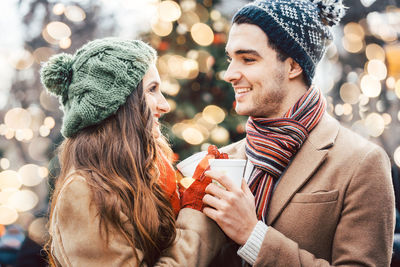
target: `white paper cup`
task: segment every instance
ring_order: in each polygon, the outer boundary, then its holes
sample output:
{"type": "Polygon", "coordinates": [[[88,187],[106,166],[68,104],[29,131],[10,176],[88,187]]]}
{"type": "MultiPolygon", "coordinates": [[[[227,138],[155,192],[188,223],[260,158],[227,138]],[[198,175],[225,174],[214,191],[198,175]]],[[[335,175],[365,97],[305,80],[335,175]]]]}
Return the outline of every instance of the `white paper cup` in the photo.
{"type": "Polygon", "coordinates": [[[241,187],[241,185],[244,173],[245,166],[247,161],[243,159],[210,159],[209,162],[211,171],[212,170],[218,171],[220,172],[233,181],[233,183],[239,187],[241,187]]]}
{"type": "Polygon", "coordinates": [[[207,155],[207,151],[203,151],[198,153],[197,153],[189,157],[177,164],[177,169],[186,177],[192,177],[197,166],[202,159],[207,155]]]}

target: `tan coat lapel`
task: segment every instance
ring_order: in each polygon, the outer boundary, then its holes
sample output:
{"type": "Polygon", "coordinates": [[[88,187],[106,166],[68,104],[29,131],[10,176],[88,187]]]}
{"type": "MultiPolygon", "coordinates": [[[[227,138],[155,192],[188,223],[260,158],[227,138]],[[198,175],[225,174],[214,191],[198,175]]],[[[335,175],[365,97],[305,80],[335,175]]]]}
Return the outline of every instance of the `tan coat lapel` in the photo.
{"type": "Polygon", "coordinates": [[[271,201],[267,219],[267,224],[272,225],[277,218],[288,204],[290,200],[310,178],[315,171],[324,161],[328,154],[329,148],[334,145],[334,141],[338,133],[339,125],[336,121],[326,114],[307,139],[281,178],[273,194],[271,201]]]}

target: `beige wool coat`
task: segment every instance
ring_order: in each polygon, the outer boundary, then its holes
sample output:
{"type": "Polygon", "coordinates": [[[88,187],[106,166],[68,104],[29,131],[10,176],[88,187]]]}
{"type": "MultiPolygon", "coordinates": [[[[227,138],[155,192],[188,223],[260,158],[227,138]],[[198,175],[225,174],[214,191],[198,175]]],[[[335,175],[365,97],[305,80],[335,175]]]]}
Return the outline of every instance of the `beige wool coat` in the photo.
{"type": "MultiPolygon", "coordinates": [[[[99,220],[96,209],[90,203],[91,199],[88,185],[83,177],[74,175],[70,177],[64,184],[58,198],[49,230],[53,240],[51,246],[52,252],[56,259],[58,266],[68,266],[85,267],[138,266],[138,262],[134,256],[134,251],[122,235],[111,229],[109,233],[109,241],[107,245],[99,229],[99,220]]],[[[176,221],[177,237],[174,245],[163,253],[156,266],[207,266],[220,247],[225,238],[216,224],[199,211],[188,209],[182,209],[176,221]]],[[[126,220],[126,227],[133,230],[132,226],[128,221],[126,216],[121,212],[121,218],[126,220]]],[[[143,254],[140,250],[136,249],[139,259],[143,259],[143,254]]]]}
{"type": "MultiPolygon", "coordinates": [[[[392,252],[394,225],[394,195],[391,178],[390,163],[386,154],[381,148],[343,127],[333,118],[326,114],[309,136],[279,181],[272,196],[267,221],[269,227],[254,266],[282,266],[286,267],[309,266],[375,266],[382,267],[389,266],[392,252]]],[[[232,158],[245,158],[245,139],[221,149],[232,158]]],[[[226,266],[231,266],[228,261],[226,266]]]]}

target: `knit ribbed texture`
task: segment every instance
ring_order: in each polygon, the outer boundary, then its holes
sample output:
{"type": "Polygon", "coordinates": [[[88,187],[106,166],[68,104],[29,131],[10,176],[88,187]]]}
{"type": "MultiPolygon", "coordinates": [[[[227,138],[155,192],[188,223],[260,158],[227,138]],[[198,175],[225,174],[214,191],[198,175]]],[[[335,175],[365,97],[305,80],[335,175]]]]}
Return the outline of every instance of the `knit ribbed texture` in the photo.
{"type": "Polygon", "coordinates": [[[249,238],[243,246],[238,249],[237,254],[248,263],[253,266],[260,250],[262,244],[268,229],[267,225],[260,221],[258,221],[249,238]]]}
{"type": "Polygon", "coordinates": [[[341,0],[268,0],[260,0],[248,4],[243,7],[234,15],[233,20],[239,16],[249,18],[253,24],[258,26],[265,32],[269,39],[283,51],[297,62],[303,69],[308,85],[311,85],[315,72],[316,66],[325,53],[327,46],[332,38],[329,26],[337,24],[344,15],[344,7],[341,0]]]}
{"type": "Polygon", "coordinates": [[[43,66],[41,70],[41,81],[49,92],[59,97],[64,114],[61,132],[65,137],[69,137],[85,127],[97,124],[116,112],[120,106],[124,104],[127,98],[138,85],[150,66],[156,59],[156,51],[142,41],[136,40],[127,40],[116,38],[106,38],[92,41],[86,44],[73,55],[59,54],[52,57],[43,66]]]}

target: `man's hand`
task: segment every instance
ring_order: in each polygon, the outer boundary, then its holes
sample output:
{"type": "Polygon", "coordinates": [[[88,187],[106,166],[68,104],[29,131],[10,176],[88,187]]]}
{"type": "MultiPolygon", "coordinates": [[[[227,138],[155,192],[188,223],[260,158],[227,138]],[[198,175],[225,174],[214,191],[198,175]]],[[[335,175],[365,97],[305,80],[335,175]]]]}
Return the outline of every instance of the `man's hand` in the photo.
{"type": "Polygon", "coordinates": [[[204,208],[203,213],[212,219],[218,224],[228,237],[240,245],[244,245],[246,242],[258,221],[255,209],[255,204],[254,197],[244,179],[240,188],[236,185],[227,177],[220,172],[214,171],[206,171],[205,175],[215,180],[227,189],[226,190],[211,182],[205,189],[206,194],[203,199],[204,204],[209,205],[204,208]]]}

